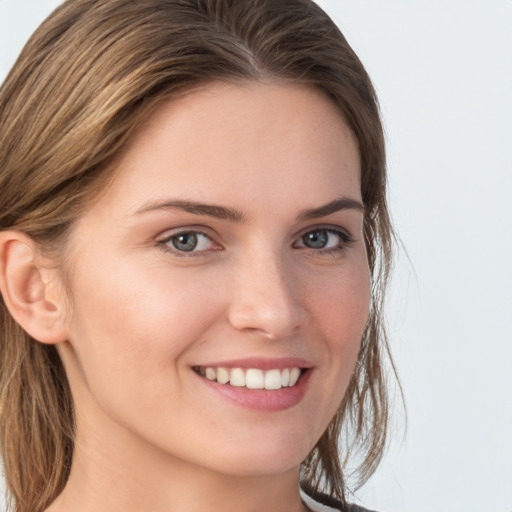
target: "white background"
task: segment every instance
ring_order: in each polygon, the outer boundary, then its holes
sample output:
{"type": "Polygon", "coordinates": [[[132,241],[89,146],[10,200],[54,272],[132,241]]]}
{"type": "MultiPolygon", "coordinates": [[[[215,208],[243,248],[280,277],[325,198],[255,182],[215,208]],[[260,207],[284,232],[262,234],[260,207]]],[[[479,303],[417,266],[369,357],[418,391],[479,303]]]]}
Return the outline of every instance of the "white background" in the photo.
{"type": "MultiPolygon", "coordinates": [[[[404,438],[400,408],[396,416],[396,435],[378,472],[356,496],[362,503],[381,512],[512,512],[512,79],[512,0],[319,0],[322,5],[336,21],[372,76],[381,101],[387,134],[392,214],[403,245],[389,304],[389,322],[393,349],[405,392],[409,425],[404,438]]],[[[2,81],[28,36],[59,1],[53,0],[0,0],[0,77],[2,81]]]]}

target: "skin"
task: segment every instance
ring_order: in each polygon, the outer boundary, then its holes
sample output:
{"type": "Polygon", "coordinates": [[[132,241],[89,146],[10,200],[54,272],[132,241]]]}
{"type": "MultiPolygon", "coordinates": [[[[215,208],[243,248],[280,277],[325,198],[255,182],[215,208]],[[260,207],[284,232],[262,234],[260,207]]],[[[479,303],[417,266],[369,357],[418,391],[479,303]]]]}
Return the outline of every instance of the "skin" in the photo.
{"type": "Polygon", "coordinates": [[[64,284],[56,275],[55,300],[63,314],[64,339],[57,344],[70,382],[76,406],[77,439],[71,475],[63,492],[48,512],[131,511],[304,511],[298,490],[300,464],[314,446],[338,408],[355,365],[369,306],[369,274],[362,232],[364,211],[354,206],[314,218],[299,217],[304,210],[318,208],[342,197],[361,203],[359,158],[356,140],[332,104],[318,92],[299,86],[270,83],[250,83],[238,86],[214,84],[162,105],[136,134],[121,158],[114,183],[76,223],[66,250],[67,292],[73,301],[64,300],[64,284]],[[192,366],[248,357],[298,357],[311,361],[312,369],[305,396],[296,406],[273,413],[242,407],[211,391],[192,366]],[[243,221],[154,206],[169,200],[183,200],[223,206],[244,215],[243,221]],[[203,232],[197,251],[180,254],[168,239],[173,234],[192,231],[203,232]],[[303,235],[322,228],[341,231],[328,233],[328,248],[305,247],[303,235]]]}

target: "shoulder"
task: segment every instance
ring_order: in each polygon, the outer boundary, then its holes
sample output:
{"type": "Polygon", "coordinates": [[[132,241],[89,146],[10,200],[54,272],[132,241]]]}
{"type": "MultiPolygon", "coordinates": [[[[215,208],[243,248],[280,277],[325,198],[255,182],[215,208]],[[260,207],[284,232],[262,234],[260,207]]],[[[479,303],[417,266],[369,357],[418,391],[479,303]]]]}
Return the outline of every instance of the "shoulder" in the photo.
{"type": "Polygon", "coordinates": [[[326,494],[320,493],[319,492],[315,493],[308,489],[307,490],[301,489],[301,497],[308,508],[313,512],[375,512],[357,505],[344,505],[336,499],[326,494]]]}

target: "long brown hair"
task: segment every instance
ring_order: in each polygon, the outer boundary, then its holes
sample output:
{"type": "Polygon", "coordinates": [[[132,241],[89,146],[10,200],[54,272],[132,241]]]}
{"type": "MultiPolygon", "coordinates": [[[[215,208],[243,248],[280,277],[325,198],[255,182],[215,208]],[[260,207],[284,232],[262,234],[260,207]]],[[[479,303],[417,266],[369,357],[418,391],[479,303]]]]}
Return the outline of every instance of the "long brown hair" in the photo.
{"type": "MultiPolygon", "coordinates": [[[[67,0],[38,28],[27,44],[0,90],[0,230],[17,229],[31,236],[43,250],[60,252],[74,221],[111,178],[110,165],[122,151],[133,131],[158,103],[201,84],[216,81],[232,82],[267,79],[300,83],[318,89],[330,98],[357,137],[362,165],[361,190],[366,210],[364,232],[372,281],[371,310],[355,371],[339,411],[303,465],[303,477],[314,489],[320,486],[344,501],[351,453],[357,453],[359,482],[365,481],[374,471],[384,450],[389,414],[385,361],[390,361],[382,315],[383,294],[390,268],[393,236],[386,201],[386,181],[384,139],[375,92],[363,66],[336,26],[312,0],[301,0],[67,0]]],[[[41,512],[57,497],[67,482],[73,453],[73,403],[64,370],[54,346],[37,343],[16,324],[1,300],[0,305],[0,429],[2,453],[11,506],[17,512],[41,512]]]]}

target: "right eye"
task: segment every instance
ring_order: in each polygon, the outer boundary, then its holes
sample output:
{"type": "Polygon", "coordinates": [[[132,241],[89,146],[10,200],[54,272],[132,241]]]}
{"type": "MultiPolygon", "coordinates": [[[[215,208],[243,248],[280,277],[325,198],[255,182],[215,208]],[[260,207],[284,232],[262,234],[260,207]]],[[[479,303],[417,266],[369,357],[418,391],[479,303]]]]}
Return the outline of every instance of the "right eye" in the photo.
{"type": "Polygon", "coordinates": [[[174,234],[159,242],[166,250],[170,250],[171,252],[188,253],[194,253],[217,249],[219,247],[208,236],[203,233],[195,231],[183,231],[174,234]]]}

